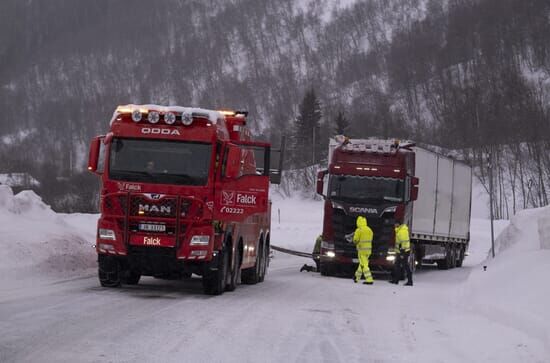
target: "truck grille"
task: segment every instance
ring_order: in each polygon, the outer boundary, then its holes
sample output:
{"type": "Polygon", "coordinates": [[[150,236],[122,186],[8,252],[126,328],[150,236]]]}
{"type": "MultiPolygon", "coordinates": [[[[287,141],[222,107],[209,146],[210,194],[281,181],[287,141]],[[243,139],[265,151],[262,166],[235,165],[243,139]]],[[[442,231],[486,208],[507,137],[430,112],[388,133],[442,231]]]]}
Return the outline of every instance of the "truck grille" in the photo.
{"type": "MultiPolygon", "coordinates": [[[[345,236],[354,232],[356,228],[356,221],[357,217],[348,215],[341,209],[335,209],[333,215],[334,242],[336,249],[341,251],[346,257],[352,257],[351,255],[356,253],[355,247],[353,244],[346,241],[345,236]]],[[[367,219],[367,224],[373,231],[374,236],[373,241],[373,254],[378,254],[385,253],[389,246],[393,245],[393,218],[375,218],[371,217],[367,219]]]]}
{"type": "Polygon", "coordinates": [[[126,214],[127,199],[127,195],[111,195],[113,194],[104,196],[103,204],[103,208],[104,208],[103,212],[108,215],[115,215],[122,216],[126,214]]]}
{"type": "Polygon", "coordinates": [[[130,215],[133,216],[156,217],[172,218],[176,218],[177,208],[177,198],[164,198],[158,201],[150,200],[142,196],[131,196],[130,215]]]}

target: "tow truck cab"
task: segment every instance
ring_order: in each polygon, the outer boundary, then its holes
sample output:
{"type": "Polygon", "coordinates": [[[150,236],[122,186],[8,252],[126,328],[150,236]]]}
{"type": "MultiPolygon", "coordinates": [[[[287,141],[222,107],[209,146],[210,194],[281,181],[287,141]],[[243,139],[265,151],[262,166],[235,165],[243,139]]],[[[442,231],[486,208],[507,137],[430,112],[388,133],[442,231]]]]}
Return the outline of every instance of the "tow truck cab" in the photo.
{"type": "Polygon", "coordinates": [[[138,283],[140,276],[153,276],[159,278],[173,278],[188,277],[193,273],[202,276],[205,293],[217,294],[234,289],[241,280],[246,283],[263,282],[268,263],[270,230],[270,217],[269,182],[280,182],[280,168],[270,169],[272,149],[269,143],[251,141],[251,135],[247,126],[247,113],[238,111],[219,111],[175,106],[143,105],[127,105],[117,107],[111,120],[109,132],[91,141],[88,169],[99,175],[101,180],[100,203],[96,249],[98,254],[99,279],[103,286],[117,286],[121,283],[138,283]]]}

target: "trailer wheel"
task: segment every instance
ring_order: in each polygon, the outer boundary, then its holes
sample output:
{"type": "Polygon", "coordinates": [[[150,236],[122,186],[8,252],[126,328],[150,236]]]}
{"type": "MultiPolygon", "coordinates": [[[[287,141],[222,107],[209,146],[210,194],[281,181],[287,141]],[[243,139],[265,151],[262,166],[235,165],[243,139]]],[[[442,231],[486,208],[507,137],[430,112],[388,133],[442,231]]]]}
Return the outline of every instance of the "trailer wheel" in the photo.
{"type": "Polygon", "coordinates": [[[235,250],[232,266],[233,266],[231,273],[228,277],[228,282],[225,287],[226,291],[234,291],[237,287],[240,282],[241,278],[241,254],[240,249],[238,246],[235,250]]]}
{"type": "Polygon", "coordinates": [[[457,253],[457,249],[455,245],[452,245],[451,248],[451,254],[450,267],[451,269],[456,267],[457,263],[458,254],[457,253]]]}
{"type": "Polygon", "coordinates": [[[130,270],[126,270],[128,271],[125,271],[122,277],[122,283],[130,285],[137,285],[139,282],[141,275],[139,272],[134,271],[130,270]]]}
{"type": "Polygon", "coordinates": [[[457,261],[456,263],[456,267],[460,267],[459,268],[463,266],[463,262],[465,257],[465,250],[464,246],[460,246],[459,249],[459,253],[458,251],[459,256],[457,261]]]}
{"type": "Polygon", "coordinates": [[[116,287],[120,286],[121,282],[121,278],[120,265],[118,261],[114,257],[102,255],[98,255],[98,275],[101,286],[106,287],[116,287]]]}
{"type": "Polygon", "coordinates": [[[451,261],[452,257],[451,254],[451,250],[448,245],[445,250],[445,259],[437,260],[436,264],[437,262],[438,269],[442,270],[446,270],[451,268],[451,261]]]}
{"type": "Polygon", "coordinates": [[[225,248],[220,252],[218,267],[217,265],[217,270],[211,271],[206,272],[203,276],[202,280],[203,288],[204,293],[210,295],[218,295],[222,294],[225,290],[229,262],[228,258],[228,254],[225,248]]]}

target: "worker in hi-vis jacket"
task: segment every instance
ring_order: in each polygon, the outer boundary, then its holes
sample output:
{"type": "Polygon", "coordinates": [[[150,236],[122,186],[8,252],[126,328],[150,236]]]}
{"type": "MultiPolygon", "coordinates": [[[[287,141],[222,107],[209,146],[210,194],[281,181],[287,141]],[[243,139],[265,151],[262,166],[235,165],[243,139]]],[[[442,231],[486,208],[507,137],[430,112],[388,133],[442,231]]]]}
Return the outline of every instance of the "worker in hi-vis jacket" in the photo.
{"type": "Polygon", "coordinates": [[[354,282],[356,283],[364,276],[365,280],[364,284],[373,285],[373,280],[371,272],[369,268],[369,260],[372,250],[373,231],[367,224],[367,219],[362,216],[358,216],[356,222],[357,228],[354,233],[353,238],[353,242],[357,249],[359,264],[354,277],[354,282]]]}
{"type": "Polygon", "coordinates": [[[397,285],[404,269],[408,280],[405,286],[413,286],[412,273],[409,263],[409,258],[411,251],[411,247],[408,226],[397,222],[395,224],[395,246],[396,258],[392,274],[392,278],[389,282],[397,285]]]}

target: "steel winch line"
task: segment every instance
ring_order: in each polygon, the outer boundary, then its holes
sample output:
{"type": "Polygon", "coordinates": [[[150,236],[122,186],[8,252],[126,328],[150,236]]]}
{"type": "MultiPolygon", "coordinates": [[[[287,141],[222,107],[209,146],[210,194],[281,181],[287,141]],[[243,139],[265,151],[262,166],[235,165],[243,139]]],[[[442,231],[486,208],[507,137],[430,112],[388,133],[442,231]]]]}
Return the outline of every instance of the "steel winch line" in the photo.
{"type": "Polygon", "coordinates": [[[296,251],[280,247],[274,245],[270,245],[271,249],[275,250],[276,251],[284,253],[301,257],[309,258],[313,258],[313,255],[310,253],[303,252],[299,251],[296,251]]]}

